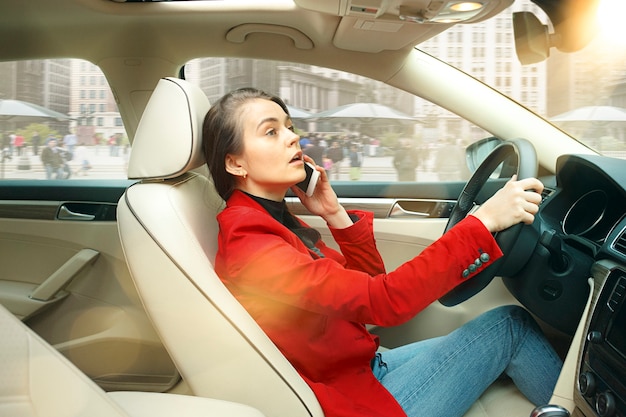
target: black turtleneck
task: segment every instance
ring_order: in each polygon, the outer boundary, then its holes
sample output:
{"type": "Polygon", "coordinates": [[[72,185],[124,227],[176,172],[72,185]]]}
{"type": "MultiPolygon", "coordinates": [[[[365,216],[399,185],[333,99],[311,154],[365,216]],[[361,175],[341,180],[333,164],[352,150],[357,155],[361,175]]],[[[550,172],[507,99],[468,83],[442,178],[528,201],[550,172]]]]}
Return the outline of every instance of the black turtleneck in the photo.
{"type": "Polygon", "coordinates": [[[315,229],[303,226],[289,210],[284,200],[279,202],[267,199],[247,193],[245,193],[262,206],[273,218],[293,232],[306,246],[320,257],[325,257],[315,245],[321,238],[320,233],[315,229]]]}

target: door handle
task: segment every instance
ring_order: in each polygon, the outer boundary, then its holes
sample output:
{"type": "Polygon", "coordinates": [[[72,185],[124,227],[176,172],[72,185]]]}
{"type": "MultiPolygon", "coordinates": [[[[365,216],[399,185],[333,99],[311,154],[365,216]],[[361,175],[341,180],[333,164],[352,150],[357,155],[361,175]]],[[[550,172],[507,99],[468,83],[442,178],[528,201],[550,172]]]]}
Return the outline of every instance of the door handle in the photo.
{"type": "Polygon", "coordinates": [[[61,220],[68,220],[89,221],[94,220],[96,216],[91,214],[87,214],[75,212],[69,209],[65,203],[59,209],[58,213],[57,218],[61,220]]]}
{"type": "Polygon", "coordinates": [[[46,302],[49,301],[68,285],[71,280],[89,264],[95,260],[100,252],[90,249],[83,249],[66,262],[43,282],[33,290],[29,297],[34,300],[46,302]]]}

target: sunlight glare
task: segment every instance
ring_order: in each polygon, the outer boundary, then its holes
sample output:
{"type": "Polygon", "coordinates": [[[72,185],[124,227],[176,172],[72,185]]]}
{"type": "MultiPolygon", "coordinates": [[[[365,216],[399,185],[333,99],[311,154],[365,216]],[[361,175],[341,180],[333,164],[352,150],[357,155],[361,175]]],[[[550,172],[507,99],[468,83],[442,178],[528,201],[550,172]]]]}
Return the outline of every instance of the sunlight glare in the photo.
{"type": "Polygon", "coordinates": [[[626,27],[625,23],[626,13],[626,1],[622,0],[601,0],[598,9],[597,17],[601,35],[606,41],[616,44],[626,45],[626,27]]]}

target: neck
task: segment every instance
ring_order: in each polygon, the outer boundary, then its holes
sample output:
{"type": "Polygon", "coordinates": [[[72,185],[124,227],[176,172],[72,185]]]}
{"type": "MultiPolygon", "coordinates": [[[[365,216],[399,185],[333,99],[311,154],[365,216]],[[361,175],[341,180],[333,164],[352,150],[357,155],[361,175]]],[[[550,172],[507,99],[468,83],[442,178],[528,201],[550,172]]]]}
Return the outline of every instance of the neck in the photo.
{"type": "Polygon", "coordinates": [[[269,200],[280,202],[286,197],[287,190],[283,189],[270,190],[265,188],[252,186],[254,184],[241,184],[237,189],[238,189],[252,195],[263,198],[269,200]]]}

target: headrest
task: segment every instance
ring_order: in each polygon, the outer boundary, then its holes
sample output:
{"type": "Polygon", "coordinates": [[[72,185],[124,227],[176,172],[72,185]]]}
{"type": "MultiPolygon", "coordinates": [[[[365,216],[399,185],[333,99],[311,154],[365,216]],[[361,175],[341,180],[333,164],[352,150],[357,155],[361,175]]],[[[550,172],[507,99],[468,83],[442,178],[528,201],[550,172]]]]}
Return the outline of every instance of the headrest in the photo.
{"type": "Polygon", "coordinates": [[[132,146],[128,169],[128,179],[163,179],[174,178],[203,165],[205,160],[202,150],[202,130],[203,120],[210,107],[209,100],[199,86],[180,79],[168,77],[159,81],[147,104],[138,126],[132,146]]]}

